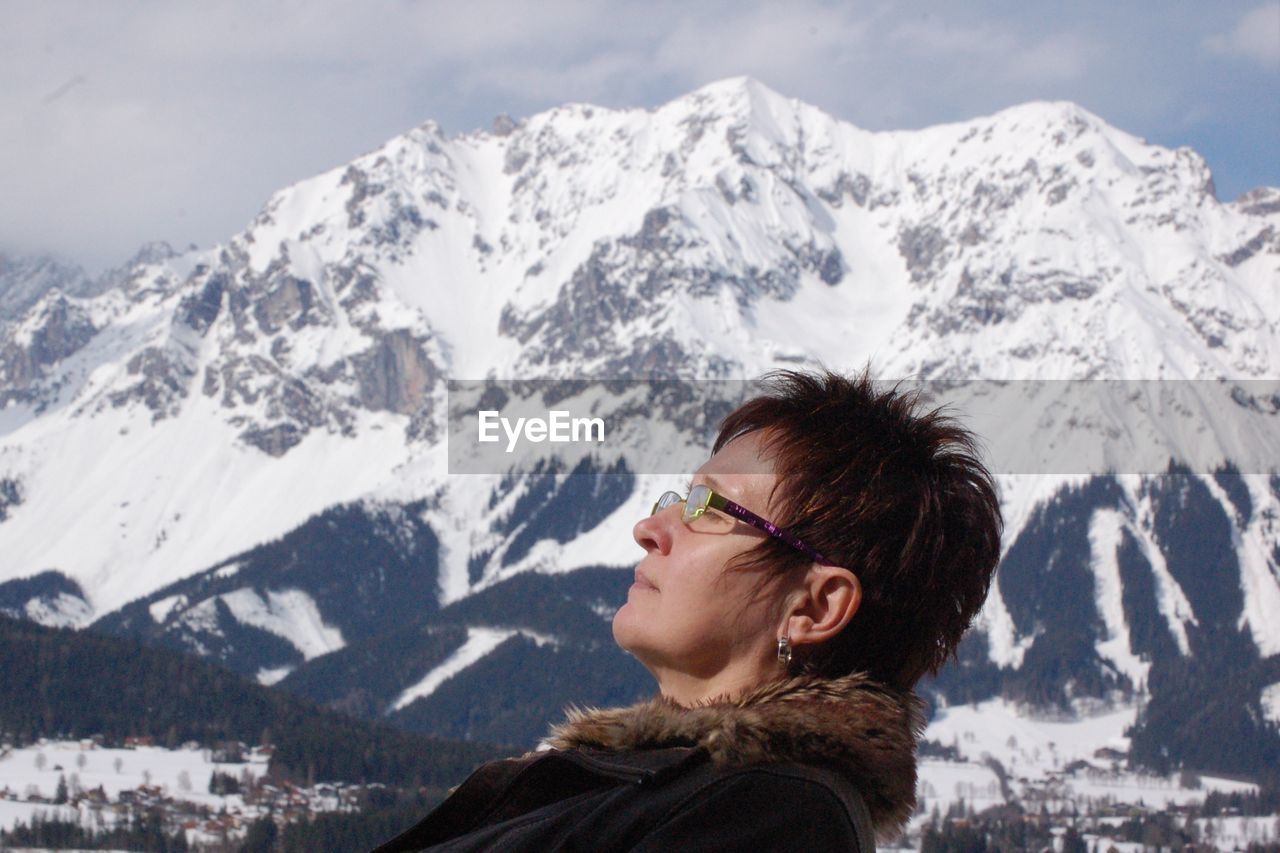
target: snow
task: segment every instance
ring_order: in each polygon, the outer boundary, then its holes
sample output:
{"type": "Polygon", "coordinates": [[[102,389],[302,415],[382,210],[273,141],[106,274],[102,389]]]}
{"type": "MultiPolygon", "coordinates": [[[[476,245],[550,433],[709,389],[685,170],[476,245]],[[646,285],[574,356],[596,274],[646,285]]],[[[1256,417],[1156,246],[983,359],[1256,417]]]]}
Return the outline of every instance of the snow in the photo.
{"type": "Polygon", "coordinates": [[[976,812],[1005,802],[997,774],[988,766],[979,762],[960,762],[923,758],[918,761],[917,796],[927,815],[936,807],[944,816],[951,806],[962,800],[976,812]]]}
{"type": "MultiPolygon", "coordinates": [[[[1280,545],[1280,500],[1270,488],[1267,476],[1246,474],[1240,476],[1249,493],[1253,509],[1250,519],[1242,531],[1236,531],[1232,539],[1242,571],[1241,585],[1244,598],[1244,609],[1241,619],[1248,627],[1261,655],[1268,656],[1280,654],[1280,620],[1275,619],[1280,610],[1280,567],[1277,563],[1280,545]]],[[[1204,481],[1218,496],[1222,491],[1214,479],[1207,476],[1204,481]]],[[[1230,517],[1235,509],[1224,496],[1217,498],[1223,503],[1230,517]]]]}
{"type": "Polygon", "coordinates": [[[167,750],[159,747],[105,748],[78,741],[43,741],[30,746],[0,752],[0,817],[3,828],[10,828],[19,820],[29,821],[34,811],[58,808],[47,804],[5,802],[4,791],[28,799],[32,794],[52,800],[56,793],[59,778],[65,778],[69,787],[77,786],[86,790],[101,786],[110,801],[117,799],[121,791],[137,789],[141,785],[157,786],[169,796],[218,809],[225,805],[241,805],[239,795],[223,797],[209,793],[209,784],[214,771],[239,777],[246,773],[254,779],[266,774],[268,756],[251,752],[246,763],[219,763],[212,761],[208,749],[167,750]]]}
{"type": "Polygon", "coordinates": [[[1118,671],[1127,676],[1136,689],[1143,690],[1151,662],[1141,660],[1132,650],[1128,627],[1123,611],[1122,600],[1123,590],[1117,553],[1125,523],[1123,515],[1116,510],[1097,510],[1090,519],[1089,532],[1091,563],[1095,587],[1095,601],[1107,636],[1097,644],[1099,656],[1114,663],[1118,671]]]}
{"type": "Polygon", "coordinates": [[[196,633],[205,633],[220,636],[219,617],[216,597],[207,599],[188,609],[178,617],[178,622],[186,626],[196,633]]]}
{"type": "Polygon", "coordinates": [[[449,478],[449,487],[441,496],[440,504],[432,519],[432,527],[439,541],[439,561],[440,603],[446,605],[462,598],[470,593],[469,564],[471,554],[484,550],[479,539],[484,532],[478,521],[486,516],[489,497],[499,484],[501,477],[486,475],[466,475],[449,478]]]}
{"type": "Polygon", "coordinates": [[[0,798],[0,829],[11,830],[20,822],[30,825],[38,815],[50,819],[73,820],[78,817],[78,810],[65,805],[59,806],[46,803],[18,801],[13,801],[0,798]]]}
{"type": "Polygon", "coordinates": [[[223,579],[231,577],[238,573],[241,566],[237,561],[216,570],[213,574],[215,578],[223,579]]]}
{"type": "Polygon", "coordinates": [[[517,630],[472,627],[468,628],[466,641],[444,661],[429,672],[418,682],[403,691],[391,704],[387,710],[388,714],[405,707],[417,700],[429,696],[444,682],[478,661],[505,641],[516,634],[517,630]]]}
{"type": "Polygon", "coordinates": [[[1274,845],[1280,838],[1280,817],[1272,816],[1249,817],[1239,816],[1224,816],[1209,818],[1197,818],[1195,823],[1201,838],[1219,850],[1228,851],[1250,849],[1252,844],[1265,847],[1274,845]]]}
{"type": "Polygon", "coordinates": [[[261,669],[256,675],[256,679],[261,685],[270,686],[275,684],[287,677],[295,668],[291,666],[284,666],[282,667],[261,669]]]}
{"type": "Polygon", "coordinates": [[[1280,724],[1280,681],[1267,686],[1262,690],[1260,700],[1265,717],[1275,723],[1280,724]]]}
{"type": "Polygon", "coordinates": [[[275,537],[328,507],[367,494],[387,478],[402,456],[403,439],[391,431],[370,428],[389,419],[385,414],[359,415],[358,440],[315,430],[278,461],[235,441],[236,430],[227,424],[212,401],[198,396],[179,417],[153,423],[138,409],[110,410],[94,417],[33,421],[13,435],[0,438],[0,465],[15,455],[31,473],[24,476],[24,500],[0,528],[0,551],[6,554],[2,580],[31,573],[23,567],[56,568],[82,585],[96,616],[275,537]],[[79,531],[50,538],[48,530],[79,531]]]}
{"type": "MultiPolygon", "coordinates": [[[[1085,812],[1088,802],[1141,804],[1154,808],[1202,801],[1207,791],[1238,792],[1256,791],[1254,784],[1202,775],[1198,788],[1183,787],[1178,775],[1162,776],[1126,770],[1123,760],[1097,754],[1104,747],[1123,757],[1130,745],[1124,731],[1135,722],[1136,706],[1105,708],[1091,713],[1083,707],[1075,717],[1041,718],[1005,700],[995,699],[980,703],[942,708],[924,733],[926,738],[957,749],[961,762],[926,759],[921,762],[921,788],[931,805],[936,802],[944,815],[949,804],[963,798],[977,809],[1003,800],[988,762],[997,761],[1008,775],[1012,794],[1024,803],[1039,801],[1058,803],[1059,808],[1072,801],[1085,812]]],[[[916,815],[917,828],[928,815],[916,815]]]]}
{"type": "Polygon", "coordinates": [[[157,624],[163,625],[167,618],[175,610],[186,606],[188,598],[184,595],[172,595],[154,601],[148,607],[149,614],[157,624]]]}
{"type": "Polygon", "coordinates": [[[1141,478],[1135,475],[1117,475],[1117,481],[1125,491],[1128,501],[1134,509],[1136,524],[1129,528],[1135,539],[1139,549],[1151,568],[1156,584],[1157,607],[1164,618],[1180,651],[1184,656],[1191,654],[1185,625],[1198,623],[1186,594],[1169,570],[1163,554],[1150,532],[1154,526],[1152,519],[1153,512],[1150,496],[1144,493],[1141,478]]]}
{"type": "Polygon", "coordinates": [[[1256,785],[1211,777],[1201,777],[1200,788],[1184,788],[1177,776],[1161,776],[1149,774],[1086,769],[1064,777],[1062,793],[1066,796],[1091,799],[1097,802],[1140,804],[1155,808],[1163,808],[1169,805],[1185,805],[1202,801],[1208,790],[1251,792],[1256,790],[1256,785]]]}
{"type": "Polygon", "coordinates": [[[1074,719],[1049,719],[1037,718],[1005,699],[994,699],[973,705],[961,705],[940,709],[925,733],[925,738],[956,747],[965,759],[982,760],[989,756],[998,760],[1011,775],[1039,778],[1076,760],[1097,761],[1093,753],[1101,747],[1109,747],[1126,753],[1129,741],[1123,732],[1135,721],[1136,706],[1121,707],[1074,719]]]}
{"type": "Polygon", "coordinates": [[[51,627],[64,627],[79,628],[88,624],[92,618],[92,611],[83,599],[66,593],[60,593],[51,600],[41,599],[28,600],[25,607],[25,616],[33,621],[51,627]]]}
{"type": "Polygon", "coordinates": [[[238,621],[271,632],[293,644],[307,660],[343,648],[345,641],[339,629],[325,623],[313,599],[306,593],[296,589],[269,590],[265,601],[254,589],[246,587],[220,596],[238,621]]]}

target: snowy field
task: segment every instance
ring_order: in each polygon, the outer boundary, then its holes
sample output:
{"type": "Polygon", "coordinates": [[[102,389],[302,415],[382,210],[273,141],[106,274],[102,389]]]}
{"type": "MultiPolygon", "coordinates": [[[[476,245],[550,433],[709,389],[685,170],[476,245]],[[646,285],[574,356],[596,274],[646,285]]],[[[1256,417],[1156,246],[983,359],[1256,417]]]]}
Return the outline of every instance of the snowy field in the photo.
{"type": "MultiPolygon", "coordinates": [[[[1053,781],[1064,794],[1152,806],[1200,801],[1210,788],[1225,792],[1256,790],[1253,784],[1202,776],[1200,789],[1181,788],[1177,778],[1133,773],[1121,769],[1130,744],[1124,731],[1134,723],[1137,706],[1107,709],[1075,720],[1034,719],[1019,713],[1013,704],[1000,698],[981,703],[940,709],[926,731],[926,738],[954,747],[966,761],[982,764],[993,758],[1004,767],[1016,794],[1020,787],[1041,787],[1053,781]]],[[[951,791],[945,778],[937,788],[943,798],[951,791]]],[[[975,776],[967,781],[982,782],[975,776]]]]}
{"type": "Polygon", "coordinates": [[[11,829],[18,821],[29,822],[37,812],[71,818],[77,813],[75,808],[30,801],[36,798],[51,800],[55,798],[60,778],[66,781],[68,795],[101,787],[108,800],[117,801],[122,791],[135,790],[141,786],[157,787],[162,795],[212,808],[243,809],[243,801],[239,794],[220,796],[209,792],[210,781],[215,770],[242,780],[247,777],[257,779],[265,774],[269,758],[266,754],[246,753],[246,763],[215,763],[207,749],[185,749],[171,750],[155,747],[120,749],[97,747],[89,741],[42,741],[28,747],[0,750],[0,828],[11,829]]]}
{"type": "Polygon", "coordinates": [[[919,780],[917,786],[918,799],[925,809],[925,819],[936,806],[941,815],[947,815],[948,808],[962,800],[976,812],[1004,802],[998,777],[989,766],[973,762],[956,762],[939,759],[922,758],[918,766],[919,780]]]}
{"type": "Polygon", "coordinates": [[[1212,818],[1202,818],[1195,821],[1199,830],[1201,838],[1214,844],[1221,850],[1246,849],[1250,843],[1272,844],[1280,841],[1280,816],[1253,817],[1225,816],[1212,818]]]}
{"type": "Polygon", "coordinates": [[[1124,731],[1134,722],[1136,707],[1124,707],[1073,720],[1033,719],[1019,714],[1014,704],[1002,699],[994,699],[982,703],[939,709],[924,736],[947,746],[954,746],[965,759],[983,762],[988,756],[1000,762],[1012,777],[1040,778],[1077,760],[1099,763],[1094,753],[1104,747],[1127,753],[1129,743],[1124,731]]]}
{"type": "MultiPolygon", "coordinates": [[[[1162,776],[1130,772],[1124,765],[1129,743],[1124,731],[1135,721],[1136,706],[1103,709],[1075,720],[1035,719],[1019,714],[1013,704],[999,698],[984,703],[940,709],[926,731],[926,738],[956,749],[963,760],[921,759],[918,792],[925,809],[912,820],[912,830],[918,833],[936,809],[942,815],[961,800],[974,813],[1005,801],[993,760],[1004,768],[1010,792],[1026,808],[1038,810],[1042,806],[1051,813],[1089,813],[1100,807],[1126,804],[1155,809],[1201,802],[1210,789],[1226,792],[1257,790],[1253,784],[1201,775],[1198,787],[1183,787],[1179,775],[1162,776]]],[[[1198,820],[1201,837],[1223,850],[1242,849],[1250,842],[1280,840],[1279,818],[1224,817],[1198,820]]],[[[1115,842],[1121,853],[1142,847],[1115,842]]]]}

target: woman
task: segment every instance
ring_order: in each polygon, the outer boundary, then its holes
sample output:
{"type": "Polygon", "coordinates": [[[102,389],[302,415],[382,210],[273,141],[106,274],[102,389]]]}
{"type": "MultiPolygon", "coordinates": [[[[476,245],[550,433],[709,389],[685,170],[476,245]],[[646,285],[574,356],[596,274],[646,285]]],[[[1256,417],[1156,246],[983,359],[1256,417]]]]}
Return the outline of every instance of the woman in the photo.
{"type": "Polygon", "coordinates": [[[946,662],[983,602],[999,555],[1000,509],[992,479],[976,458],[972,435],[937,411],[923,412],[912,395],[876,390],[868,377],[776,373],[767,393],[737,408],[723,423],[712,457],[694,476],[685,495],[666,492],[633,531],[645,553],[613,628],[615,640],[649,669],[658,681],[659,697],[625,709],[572,711],[548,740],[549,749],[483,766],[423,821],[377,851],[437,850],[873,850],[873,837],[895,838],[915,808],[915,744],[924,723],[914,684],[946,662]]]}

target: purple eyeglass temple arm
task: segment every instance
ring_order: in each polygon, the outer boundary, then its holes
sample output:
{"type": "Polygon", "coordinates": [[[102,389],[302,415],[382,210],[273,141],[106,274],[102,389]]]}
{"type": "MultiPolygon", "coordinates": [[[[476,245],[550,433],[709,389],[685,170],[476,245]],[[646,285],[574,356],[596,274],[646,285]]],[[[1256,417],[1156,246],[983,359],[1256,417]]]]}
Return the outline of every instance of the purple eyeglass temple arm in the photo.
{"type": "Polygon", "coordinates": [[[770,535],[783,541],[820,564],[830,565],[830,562],[817,551],[789,531],[766,520],[729,499],[717,494],[714,496],[723,501],[723,507],[715,507],[770,535]]]}

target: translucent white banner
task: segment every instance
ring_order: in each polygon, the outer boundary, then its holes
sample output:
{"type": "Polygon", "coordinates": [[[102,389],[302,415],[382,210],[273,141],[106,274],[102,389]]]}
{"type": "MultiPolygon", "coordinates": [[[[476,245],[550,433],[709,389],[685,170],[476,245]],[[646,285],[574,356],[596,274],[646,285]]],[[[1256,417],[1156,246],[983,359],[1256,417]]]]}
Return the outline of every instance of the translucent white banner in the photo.
{"type": "MultiPolygon", "coordinates": [[[[1280,472],[1280,380],[1178,381],[1159,380],[1033,381],[974,381],[950,382],[879,382],[880,388],[920,393],[925,408],[942,407],[978,437],[985,463],[994,474],[1157,474],[1176,466],[1205,474],[1230,465],[1242,473],[1280,472]]],[[[594,463],[579,469],[600,471],[621,462],[631,473],[688,474],[705,462],[722,418],[742,402],[762,392],[761,383],[741,381],[678,381],[450,380],[448,468],[451,474],[497,474],[527,470],[553,461],[571,472],[586,458],[594,463]]]]}

